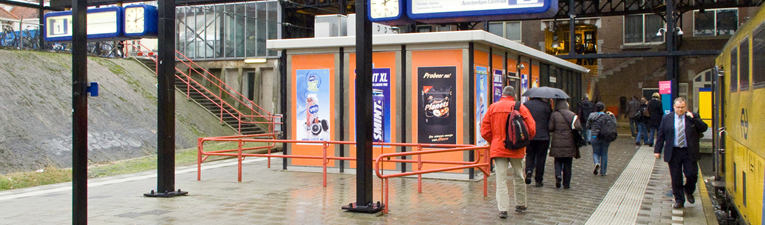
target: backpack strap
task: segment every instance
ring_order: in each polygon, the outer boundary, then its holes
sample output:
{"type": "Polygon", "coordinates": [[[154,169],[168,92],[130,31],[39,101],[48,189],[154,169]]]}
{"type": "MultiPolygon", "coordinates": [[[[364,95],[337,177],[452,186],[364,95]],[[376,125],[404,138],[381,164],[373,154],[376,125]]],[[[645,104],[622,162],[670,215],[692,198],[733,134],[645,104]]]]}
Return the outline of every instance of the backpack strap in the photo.
{"type": "Polygon", "coordinates": [[[521,105],[520,101],[516,101],[516,103],[513,109],[514,110],[518,110],[520,113],[520,109],[521,105]]]}

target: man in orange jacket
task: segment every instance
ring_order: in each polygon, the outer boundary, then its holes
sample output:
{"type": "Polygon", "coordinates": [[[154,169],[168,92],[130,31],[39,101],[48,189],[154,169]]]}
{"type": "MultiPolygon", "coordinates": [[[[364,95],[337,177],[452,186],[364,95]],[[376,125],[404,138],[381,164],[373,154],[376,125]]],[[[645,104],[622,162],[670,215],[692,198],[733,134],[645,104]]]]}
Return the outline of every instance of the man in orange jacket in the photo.
{"type": "MultiPolygon", "coordinates": [[[[496,171],[496,198],[500,212],[499,216],[504,219],[507,218],[507,213],[510,203],[507,185],[507,178],[508,162],[513,170],[514,193],[516,204],[515,212],[522,212],[527,209],[526,200],[526,186],[524,182],[524,170],[522,162],[526,152],[526,148],[515,149],[511,150],[504,147],[504,141],[506,137],[506,123],[508,115],[514,110],[515,104],[515,89],[511,86],[506,86],[503,90],[502,97],[499,101],[490,105],[481,123],[481,136],[486,140],[490,141],[490,158],[493,159],[496,171]]],[[[522,104],[519,110],[528,128],[528,133],[532,138],[536,133],[536,127],[535,122],[528,109],[522,104]]]]}

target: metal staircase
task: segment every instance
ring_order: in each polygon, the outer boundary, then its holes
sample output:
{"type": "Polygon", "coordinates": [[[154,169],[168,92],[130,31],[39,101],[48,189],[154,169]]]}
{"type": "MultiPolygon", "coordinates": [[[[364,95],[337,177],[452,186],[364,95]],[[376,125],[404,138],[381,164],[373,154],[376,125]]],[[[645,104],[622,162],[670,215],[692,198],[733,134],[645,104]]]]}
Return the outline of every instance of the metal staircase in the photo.
{"type": "MultiPolygon", "coordinates": [[[[187,96],[187,99],[196,103],[207,110],[212,115],[218,118],[221,123],[230,127],[242,135],[261,134],[271,134],[275,137],[274,129],[275,121],[275,117],[280,117],[266,111],[252,101],[241,94],[214,75],[203,69],[194,69],[201,67],[176,50],[176,61],[184,64],[189,69],[188,74],[176,67],[175,82],[174,84],[177,90],[187,96]],[[192,73],[199,77],[206,83],[210,84],[209,88],[201,84],[191,76],[192,73]],[[228,99],[231,103],[225,100],[223,99],[228,99]]],[[[148,57],[138,57],[134,59],[143,64],[148,69],[156,73],[156,54],[142,54],[148,57]]],[[[144,45],[142,49],[148,49],[144,45]]]]}

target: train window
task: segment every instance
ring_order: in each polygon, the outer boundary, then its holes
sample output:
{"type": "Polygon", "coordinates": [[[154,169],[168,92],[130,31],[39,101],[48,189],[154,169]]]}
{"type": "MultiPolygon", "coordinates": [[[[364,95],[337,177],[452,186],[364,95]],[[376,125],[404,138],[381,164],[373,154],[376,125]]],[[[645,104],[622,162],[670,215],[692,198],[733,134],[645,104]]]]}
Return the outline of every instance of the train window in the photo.
{"type": "Polygon", "coordinates": [[[742,172],[742,180],[743,200],[743,204],[746,208],[747,204],[747,200],[746,189],[747,191],[746,184],[746,172],[742,172]]]}
{"type": "Polygon", "coordinates": [[[739,90],[744,91],[749,90],[749,77],[751,72],[749,69],[749,61],[750,57],[749,44],[749,38],[747,38],[741,42],[739,47],[740,51],[739,58],[739,90]]]}
{"type": "Polygon", "coordinates": [[[736,170],[737,165],[734,161],[733,168],[733,178],[734,192],[737,192],[738,188],[737,190],[737,168],[736,170]]]}
{"type": "Polygon", "coordinates": [[[731,67],[730,76],[730,91],[735,93],[738,89],[738,63],[737,65],[738,59],[738,53],[737,48],[733,48],[731,51],[730,56],[730,63],[731,67]]]}
{"type": "Polygon", "coordinates": [[[765,26],[760,26],[755,33],[752,41],[753,53],[754,56],[752,60],[753,60],[752,85],[754,89],[763,88],[765,87],[765,26]]]}

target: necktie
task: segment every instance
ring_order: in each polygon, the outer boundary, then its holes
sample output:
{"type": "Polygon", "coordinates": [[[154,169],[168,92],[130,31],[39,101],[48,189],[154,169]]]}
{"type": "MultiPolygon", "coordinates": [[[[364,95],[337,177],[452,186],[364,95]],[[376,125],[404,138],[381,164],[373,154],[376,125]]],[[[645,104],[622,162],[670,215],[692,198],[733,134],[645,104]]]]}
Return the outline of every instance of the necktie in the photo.
{"type": "Polygon", "coordinates": [[[678,133],[677,139],[678,147],[684,147],[685,145],[685,136],[683,120],[682,119],[678,119],[677,121],[678,133]]]}

